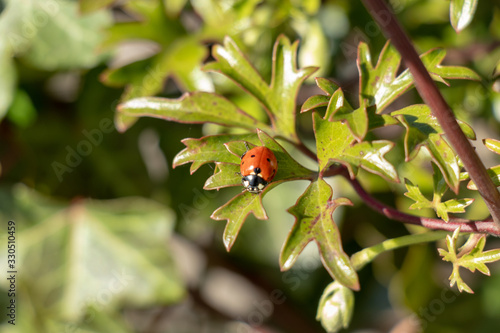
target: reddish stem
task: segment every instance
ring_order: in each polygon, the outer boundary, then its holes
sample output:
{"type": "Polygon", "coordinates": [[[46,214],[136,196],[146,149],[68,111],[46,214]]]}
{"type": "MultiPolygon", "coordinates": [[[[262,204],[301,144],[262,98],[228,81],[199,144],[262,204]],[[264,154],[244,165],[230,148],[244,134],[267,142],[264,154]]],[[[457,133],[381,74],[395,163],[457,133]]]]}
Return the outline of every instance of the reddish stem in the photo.
{"type": "MultiPolygon", "coordinates": [[[[462,161],[471,178],[477,186],[478,191],[483,198],[498,228],[500,228],[500,194],[490,178],[485,167],[472,146],[460,128],[455,118],[451,109],[446,102],[419,57],[409,38],[402,28],[395,16],[387,5],[383,0],[363,0],[364,4],[374,19],[399,52],[414,78],[416,88],[424,101],[431,109],[441,126],[449,142],[462,161]]],[[[459,188],[455,188],[454,191],[457,192],[459,188]]]]}
{"type": "Polygon", "coordinates": [[[447,222],[441,219],[421,217],[404,213],[382,203],[366,192],[359,182],[355,179],[351,179],[349,174],[346,168],[342,166],[338,166],[327,171],[324,176],[341,175],[346,178],[363,201],[367,205],[376,211],[391,219],[405,223],[423,226],[424,227],[435,230],[439,230],[454,231],[457,227],[461,226],[461,232],[476,233],[484,233],[497,236],[500,236],[500,228],[490,219],[479,221],[472,221],[464,219],[452,218],[447,222]]]}

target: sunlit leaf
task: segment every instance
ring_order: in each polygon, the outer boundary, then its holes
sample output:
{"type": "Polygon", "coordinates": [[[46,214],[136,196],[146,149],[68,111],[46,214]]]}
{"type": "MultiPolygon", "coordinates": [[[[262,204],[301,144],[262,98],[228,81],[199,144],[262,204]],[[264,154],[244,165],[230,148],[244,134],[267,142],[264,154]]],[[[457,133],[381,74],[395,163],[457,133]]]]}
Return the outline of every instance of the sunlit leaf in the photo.
{"type": "Polygon", "coordinates": [[[187,147],[176,155],[173,161],[173,168],[188,163],[192,162],[190,169],[191,174],[195,172],[199,167],[207,163],[216,162],[238,164],[240,163],[240,158],[229,152],[224,144],[233,141],[247,141],[258,145],[260,142],[256,134],[241,134],[237,135],[220,135],[208,136],[198,139],[189,138],[182,141],[187,147]]]}
{"type": "Polygon", "coordinates": [[[323,292],[318,307],[316,319],[320,321],[324,329],[330,333],[338,332],[340,330],[349,326],[354,310],[354,294],[352,290],[344,286],[337,281],[334,281],[327,286],[323,292]]]}
{"type": "MultiPolygon", "coordinates": [[[[442,137],[443,132],[437,120],[432,114],[428,106],[424,105],[413,105],[391,113],[392,116],[399,120],[406,129],[405,142],[405,155],[407,161],[415,157],[419,151],[420,147],[425,146],[429,151],[433,160],[442,172],[447,183],[454,192],[457,192],[460,178],[460,167],[458,159],[455,152],[446,141],[442,137]]],[[[458,121],[463,132],[471,139],[475,139],[475,134],[472,128],[464,122],[458,121]]]]}
{"type": "Polygon", "coordinates": [[[297,141],[295,125],[295,99],[302,82],[315,71],[315,68],[309,67],[302,69],[296,69],[296,55],[298,42],[291,44],[286,37],[280,36],[275,43],[273,55],[273,69],[271,81],[268,85],[232,40],[228,36],[224,40],[224,45],[216,45],[212,51],[216,61],[206,65],[205,69],[219,72],[227,76],[257,99],[262,105],[268,114],[276,134],[293,141],[297,141]]]}
{"type": "Polygon", "coordinates": [[[477,6],[478,0],[451,0],[450,5],[450,17],[451,23],[453,27],[457,33],[467,27],[472,20],[477,6]]]}
{"type": "Polygon", "coordinates": [[[472,289],[464,282],[460,275],[459,270],[460,266],[466,268],[474,273],[476,269],[486,275],[490,275],[490,272],[486,264],[500,260],[500,249],[485,251],[484,250],[486,239],[484,235],[477,239],[472,234],[471,237],[476,242],[473,247],[465,253],[457,254],[457,247],[456,243],[460,232],[460,228],[457,228],[452,236],[447,236],[446,242],[448,250],[438,249],[443,260],[453,263],[453,270],[450,278],[450,286],[452,286],[456,283],[459,290],[473,293],[472,289]]]}
{"type": "Polygon", "coordinates": [[[333,220],[332,215],[336,208],[342,205],[351,205],[351,202],[345,198],[332,199],[332,189],[324,180],[320,179],[311,184],[297,201],[297,203],[288,210],[291,214],[295,216],[296,220],[283,246],[280,258],[280,265],[283,271],[291,268],[300,254],[308,243],[314,240],[318,246],[323,264],[332,277],[341,284],[351,289],[355,290],[359,290],[359,283],[357,275],[348,257],[343,251],[339,232],[337,226],[333,220]]]}
{"type": "Polygon", "coordinates": [[[225,98],[215,94],[200,92],[188,93],[177,99],[171,99],[156,97],[145,97],[133,99],[120,104],[117,109],[117,111],[127,116],[145,117],[144,116],[185,123],[202,123],[209,122],[229,126],[241,127],[252,131],[256,128],[260,128],[264,130],[268,130],[267,125],[258,121],[243,111],[239,109],[231,102],[225,98]]]}

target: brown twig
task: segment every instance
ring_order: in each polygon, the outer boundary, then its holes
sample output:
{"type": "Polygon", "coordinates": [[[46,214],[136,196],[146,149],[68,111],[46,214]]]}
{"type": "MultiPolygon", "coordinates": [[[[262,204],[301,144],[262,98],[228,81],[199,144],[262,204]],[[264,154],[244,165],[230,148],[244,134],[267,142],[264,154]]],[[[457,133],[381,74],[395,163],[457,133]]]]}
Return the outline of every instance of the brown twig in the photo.
{"type": "MultiPolygon", "coordinates": [[[[500,194],[488,175],[485,167],[472,146],[460,128],[455,118],[451,109],[446,102],[419,57],[409,38],[403,30],[400,24],[386,3],[382,0],[362,0],[365,6],[384,33],[388,37],[399,52],[414,78],[415,85],[421,97],[430,108],[441,126],[449,142],[462,161],[471,178],[477,186],[478,191],[484,200],[492,216],[493,220],[496,224],[496,229],[500,228],[500,194]]],[[[458,188],[454,189],[455,193],[458,188]]]]}

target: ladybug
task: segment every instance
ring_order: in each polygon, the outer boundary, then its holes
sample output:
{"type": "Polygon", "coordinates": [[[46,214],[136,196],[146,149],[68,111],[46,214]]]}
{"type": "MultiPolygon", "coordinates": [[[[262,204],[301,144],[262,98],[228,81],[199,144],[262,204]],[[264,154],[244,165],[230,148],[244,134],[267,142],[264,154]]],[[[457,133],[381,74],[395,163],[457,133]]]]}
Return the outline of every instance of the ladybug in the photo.
{"type": "Polygon", "coordinates": [[[272,180],[276,174],[278,166],[276,157],[270,149],[264,146],[260,146],[250,149],[246,143],[247,150],[241,157],[240,170],[242,177],[242,183],[246,191],[257,194],[261,192],[272,180]]]}

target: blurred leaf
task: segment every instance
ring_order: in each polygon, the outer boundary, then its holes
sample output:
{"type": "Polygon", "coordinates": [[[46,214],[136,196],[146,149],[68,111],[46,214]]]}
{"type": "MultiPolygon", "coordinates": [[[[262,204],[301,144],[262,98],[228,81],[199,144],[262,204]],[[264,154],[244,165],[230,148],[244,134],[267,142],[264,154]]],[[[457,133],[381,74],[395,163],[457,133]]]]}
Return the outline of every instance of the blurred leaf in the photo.
{"type": "Polygon", "coordinates": [[[16,90],[17,80],[17,73],[16,68],[14,62],[12,58],[12,52],[5,42],[0,41],[0,72],[2,73],[0,77],[0,120],[3,119],[12,102],[13,102],[16,90]]]}
{"type": "Polygon", "coordinates": [[[306,30],[301,36],[301,40],[303,40],[303,44],[299,50],[298,56],[299,64],[304,67],[310,66],[314,66],[318,68],[318,71],[314,75],[323,76],[328,73],[328,66],[330,62],[330,57],[328,41],[320,24],[317,19],[313,19],[308,22],[306,30]]]}
{"type": "Polygon", "coordinates": [[[467,27],[472,20],[477,6],[478,0],[451,0],[450,5],[450,17],[451,23],[453,27],[457,33],[467,27]]]}
{"type": "Polygon", "coordinates": [[[10,108],[7,114],[8,119],[13,123],[22,128],[25,128],[31,125],[35,122],[37,116],[37,112],[28,94],[23,90],[18,90],[15,95],[14,99],[10,108]]]}
{"type": "Polygon", "coordinates": [[[165,10],[168,16],[173,17],[178,16],[188,1],[189,0],[163,0],[163,4],[165,8],[165,10]]]}
{"type": "Polygon", "coordinates": [[[308,243],[314,240],[318,246],[323,264],[326,269],[337,282],[353,290],[359,290],[359,283],[357,274],[350,261],[348,256],[343,252],[339,231],[336,224],[333,220],[332,215],[336,208],[342,205],[353,205],[347,198],[339,198],[332,200],[332,189],[324,180],[320,179],[312,182],[306,190],[298,200],[297,203],[288,210],[296,219],[296,220],[283,246],[280,258],[280,265],[282,270],[287,270],[292,267],[300,254],[308,243]]]}
{"type": "MultiPolygon", "coordinates": [[[[405,143],[405,152],[406,160],[409,161],[415,157],[422,146],[427,147],[433,160],[442,172],[447,183],[452,190],[457,194],[460,177],[460,167],[457,155],[442,137],[443,132],[436,118],[432,115],[428,106],[424,105],[414,105],[392,112],[391,115],[400,121],[402,125],[406,128],[405,143]]],[[[464,122],[458,121],[461,128],[465,135],[471,139],[475,139],[475,134],[472,128],[464,122]]]]}
{"type": "Polygon", "coordinates": [[[78,14],[78,3],[65,1],[54,2],[54,12],[48,12],[43,10],[39,10],[31,23],[39,27],[36,37],[32,42],[29,52],[24,54],[24,58],[34,66],[38,68],[50,71],[57,70],[64,70],[78,68],[90,68],[96,65],[104,59],[105,55],[98,51],[98,46],[101,42],[103,38],[103,30],[111,24],[111,17],[110,13],[103,11],[96,12],[88,15],[82,16],[78,14]],[[43,18],[45,20],[43,25],[36,19],[40,20],[43,18]]]}
{"type": "Polygon", "coordinates": [[[337,332],[343,328],[348,328],[354,311],[354,303],[355,301],[354,294],[351,289],[345,287],[335,280],[326,287],[321,297],[318,308],[316,319],[321,321],[323,328],[328,332],[337,332]]]}
{"type": "MultiPolygon", "coordinates": [[[[78,322],[84,318],[89,307],[95,307],[102,311],[114,311],[125,304],[136,306],[146,306],[176,302],[184,296],[184,288],[165,246],[173,228],[174,216],[170,210],[154,202],[139,198],[127,198],[103,201],[93,200],[78,200],[68,206],[50,201],[23,186],[15,186],[10,203],[2,201],[2,212],[12,211],[8,218],[16,220],[19,252],[18,256],[19,274],[19,287],[30,286],[30,293],[24,290],[20,293],[28,296],[33,307],[41,307],[57,315],[51,317],[66,322],[78,322]]],[[[1,260],[6,261],[6,252],[0,254],[1,260]]],[[[0,283],[5,287],[8,281],[2,279],[0,283]]]]}
{"type": "MultiPolygon", "coordinates": [[[[446,242],[448,250],[438,249],[439,253],[444,261],[452,262],[453,266],[453,270],[450,278],[450,286],[452,286],[456,283],[458,288],[461,292],[465,291],[469,293],[473,293],[472,289],[463,281],[460,275],[459,270],[460,266],[466,268],[474,273],[476,269],[486,275],[490,275],[490,272],[486,264],[500,260],[500,249],[491,250],[484,252],[484,248],[486,241],[486,237],[483,235],[477,240],[475,246],[470,250],[465,253],[457,255],[456,243],[460,232],[460,228],[457,228],[452,236],[447,236],[446,242]]],[[[475,234],[470,236],[475,239],[475,234]]]]}
{"type": "Polygon", "coordinates": [[[258,100],[266,110],[276,134],[294,142],[298,141],[295,130],[295,99],[302,82],[316,70],[311,67],[296,70],[296,55],[298,42],[291,44],[287,38],[281,35],[275,43],[273,55],[273,72],[270,84],[267,84],[241,51],[233,40],[228,37],[224,38],[224,46],[216,45],[213,49],[213,55],[217,60],[206,65],[204,69],[220,72],[231,79],[258,100]]]}
{"type": "Polygon", "coordinates": [[[177,99],[171,99],[156,97],[144,97],[132,99],[121,104],[117,107],[117,111],[125,116],[150,117],[179,122],[184,123],[202,123],[209,122],[229,126],[233,126],[251,130],[258,128],[265,130],[269,130],[267,125],[260,122],[243,111],[239,109],[231,102],[225,98],[216,94],[201,92],[195,92],[193,93],[186,93],[181,97],[177,99]]]}
{"type": "Polygon", "coordinates": [[[87,14],[107,7],[111,5],[116,0],[79,0],[79,9],[80,13],[85,14],[87,14]]]}

